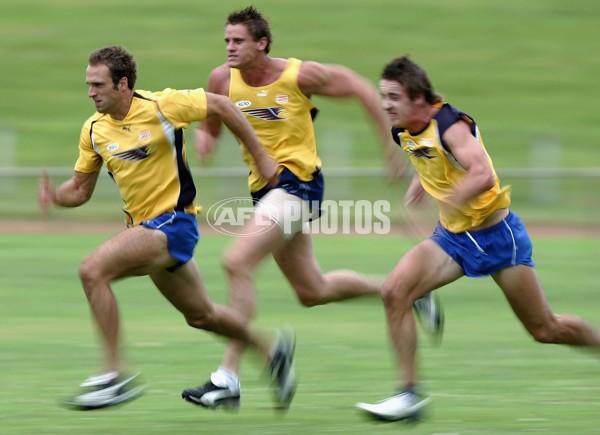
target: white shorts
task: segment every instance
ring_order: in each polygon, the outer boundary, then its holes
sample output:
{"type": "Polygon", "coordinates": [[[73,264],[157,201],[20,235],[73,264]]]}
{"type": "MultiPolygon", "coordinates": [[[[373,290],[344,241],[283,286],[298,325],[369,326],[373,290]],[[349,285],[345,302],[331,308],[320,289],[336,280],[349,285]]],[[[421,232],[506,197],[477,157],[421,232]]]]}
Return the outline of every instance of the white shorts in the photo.
{"type": "Polygon", "coordinates": [[[269,191],[255,206],[255,213],[268,218],[276,223],[283,231],[284,235],[288,238],[303,230],[308,231],[308,222],[312,219],[313,215],[310,210],[308,202],[292,194],[281,188],[276,188],[269,191]]]}

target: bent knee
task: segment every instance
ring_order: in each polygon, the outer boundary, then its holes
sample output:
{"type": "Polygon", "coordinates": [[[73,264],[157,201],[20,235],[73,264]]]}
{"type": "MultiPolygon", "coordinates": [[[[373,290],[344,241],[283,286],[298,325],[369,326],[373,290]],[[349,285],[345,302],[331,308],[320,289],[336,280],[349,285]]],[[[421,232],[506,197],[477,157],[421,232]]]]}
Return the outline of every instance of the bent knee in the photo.
{"type": "Polygon", "coordinates": [[[554,318],[544,323],[539,325],[528,327],[528,331],[536,342],[547,344],[552,344],[560,342],[559,338],[560,336],[560,325],[556,318],[554,318]]]}
{"type": "Polygon", "coordinates": [[[387,281],[383,285],[381,291],[381,296],[383,301],[386,306],[393,305],[397,304],[407,297],[403,296],[405,293],[394,284],[387,281]]]}
{"type": "Polygon", "coordinates": [[[185,316],[186,321],[188,325],[194,328],[199,329],[210,331],[215,331],[215,317],[213,313],[209,312],[204,312],[206,313],[197,314],[193,316],[185,316]]]}
{"type": "Polygon", "coordinates": [[[541,328],[530,331],[530,333],[536,342],[542,343],[545,344],[551,344],[556,342],[555,335],[549,330],[541,328]]]}
{"type": "Polygon", "coordinates": [[[298,299],[301,305],[308,308],[317,306],[325,304],[327,302],[324,298],[317,294],[313,293],[305,293],[307,292],[302,293],[298,292],[298,299]]]}
{"type": "Polygon", "coordinates": [[[399,311],[404,310],[408,310],[412,307],[414,300],[410,296],[410,291],[399,287],[387,281],[382,285],[381,295],[383,303],[387,310],[399,311]]]}
{"type": "Polygon", "coordinates": [[[383,301],[386,306],[394,302],[396,302],[395,301],[397,297],[395,289],[395,286],[391,285],[387,280],[383,285],[381,291],[381,296],[383,301]]]}
{"type": "Polygon", "coordinates": [[[251,271],[249,267],[241,256],[237,255],[234,253],[226,253],[221,260],[221,264],[223,268],[229,276],[242,275],[249,275],[251,271]]]}
{"type": "Polygon", "coordinates": [[[94,263],[89,256],[84,259],[80,265],[79,270],[79,277],[83,285],[84,289],[94,288],[96,284],[102,281],[103,277],[98,267],[94,263]]]}

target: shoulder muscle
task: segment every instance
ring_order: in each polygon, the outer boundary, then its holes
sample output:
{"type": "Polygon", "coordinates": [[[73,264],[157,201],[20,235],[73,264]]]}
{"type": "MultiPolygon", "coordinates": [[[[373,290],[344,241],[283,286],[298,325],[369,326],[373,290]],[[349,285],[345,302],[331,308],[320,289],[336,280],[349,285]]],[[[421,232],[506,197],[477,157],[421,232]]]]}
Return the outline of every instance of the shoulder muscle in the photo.
{"type": "Polygon", "coordinates": [[[212,71],[209,77],[206,89],[209,92],[222,95],[228,95],[229,90],[230,76],[230,69],[227,64],[223,64],[212,71]]]}

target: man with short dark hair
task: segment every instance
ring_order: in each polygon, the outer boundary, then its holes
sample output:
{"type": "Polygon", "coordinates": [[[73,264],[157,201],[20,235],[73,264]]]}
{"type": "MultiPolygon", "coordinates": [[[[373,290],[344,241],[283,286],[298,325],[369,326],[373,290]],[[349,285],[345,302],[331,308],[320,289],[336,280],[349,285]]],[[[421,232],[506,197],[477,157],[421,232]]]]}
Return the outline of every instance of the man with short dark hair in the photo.
{"type": "MultiPolygon", "coordinates": [[[[322,272],[317,261],[308,222],[319,218],[324,190],[324,179],[312,124],[318,110],[310,98],[315,95],[339,99],[354,98],[362,105],[379,134],[391,166],[395,160],[395,147],[389,136],[389,124],[381,107],[376,88],[363,77],[342,65],[329,65],[292,58],[287,59],[269,56],[272,38],[269,24],[265,17],[252,6],[229,14],[225,28],[227,62],[212,71],[208,80],[207,90],[230,98],[251,123],[269,154],[277,161],[280,183],[272,186],[256,169],[256,162],[247,151],[242,150],[249,169],[248,186],[255,205],[255,215],[265,218],[247,221],[242,231],[244,237],[238,237],[224,255],[224,267],[230,282],[231,303],[247,320],[252,317],[255,306],[253,272],[266,257],[272,256],[296,294],[300,304],[310,307],[368,295],[380,297],[383,278],[367,276],[348,269],[322,272]]],[[[210,408],[220,407],[224,399],[239,401],[241,392],[238,371],[244,344],[230,342],[221,364],[204,385],[183,391],[184,400],[210,408]]],[[[196,131],[196,145],[200,157],[211,152],[220,133],[221,123],[217,117],[208,117],[196,131]]],[[[429,331],[438,336],[443,332],[441,310],[435,298],[428,296],[415,305],[429,331]]]]}
{"type": "Polygon", "coordinates": [[[220,119],[242,142],[244,147],[257,163],[256,169],[269,184],[278,179],[274,160],[267,155],[250,125],[226,97],[198,89],[180,91],[168,88],[160,92],[135,91],[136,65],[132,55],[120,46],[100,48],[90,55],[86,73],[88,95],[94,102],[97,111],[83,124],[79,144],[79,154],[73,177],[55,189],[44,174],[40,182],[38,200],[43,213],[54,204],[66,207],[77,207],[90,200],[101,168],[104,163],[121,191],[128,228],[100,245],[82,262],[79,273],[104,350],[104,359],[100,374],[92,377],[82,383],[83,390],[67,403],[78,409],[93,409],[111,406],[136,398],[143,392],[143,386],[136,383],[136,375],[126,374],[120,351],[118,304],[111,288],[112,281],[131,276],[148,275],[167,300],[182,314],[189,325],[237,340],[253,347],[267,360],[277,393],[287,406],[287,390],[295,386],[292,362],[295,338],[289,333],[281,334],[272,348],[246,327],[246,321],[230,308],[214,304],[209,300],[197,265],[193,259],[194,250],[199,238],[197,220],[196,191],[186,159],[183,131],[191,122],[201,121],[210,116],[220,119]]]}
{"type": "Polygon", "coordinates": [[[417,418],[430,400],[419,388],[416,366],[417,339],[411,307],[412,303],[422,296],[464,276],[473,277],[491,276],[503,293],[516,316],[530,335],[538,342],[600,349],[600,333],[577,316],[555,314],[550,308],[536,273],[532,253],[532,243],[519,216],[510,210],[510,188],[502,186],[485,147],[477,124],[473,118],[445,101],[434,89],[425,71],[405,55],[393,60],[385,66],[379,83],[383,109],[387,111],[393,127],[391,136],[408,155],[416,172],[406,194],[407,204],[418,204],[428,195],[434,198],[439,208],[439,221],[432,235],[407,252],[390,273],[383,287],[383,296],[389,329],[398,365],[399,393],[374,404],[358,403],[357,407],[375,418],[390,421],[417,418]]]}

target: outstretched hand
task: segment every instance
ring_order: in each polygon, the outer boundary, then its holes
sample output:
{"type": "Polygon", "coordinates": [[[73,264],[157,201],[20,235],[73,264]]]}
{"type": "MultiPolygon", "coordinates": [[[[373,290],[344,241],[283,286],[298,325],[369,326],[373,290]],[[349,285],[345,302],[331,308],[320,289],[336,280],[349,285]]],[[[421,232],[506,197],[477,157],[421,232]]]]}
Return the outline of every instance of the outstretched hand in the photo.
{"type": "Polygon", "coordinates": [[[215,138],[205,131],[199,128],[194,131],[196,155],[198,162],[202,164],[208,164],[212,163],[213,158],[215,149],[215,138]]]}
{"type": "Polygon", "coordinates": [[[38,186],[37,195],[39,208],[41,213],[42,217],[46,216],[49,210],[51,210],[54,204],[55,190],[50,181],[46,169],[43,169],[41,177],[38,186]]]}
{"type": "Polygon", "coordinates": [[[406,192],[405,197],[405,205],[408,207],[417,209],[419,208],[423,209],[427,203],[426,199],[428,197],[417,176],[415,176],[411,181],[411,183],[406,192]]]}
{"type": "Polygon", "coordinates": [[[393,182],[407,175],[409,166],[411,166],[410,161],[406,156],[401,155],[399,151],[400,149],[390,137],[386,137],[384,146],[386,158],[386,167],[388,176],[391,180],[389,181],[393,182]]]}

